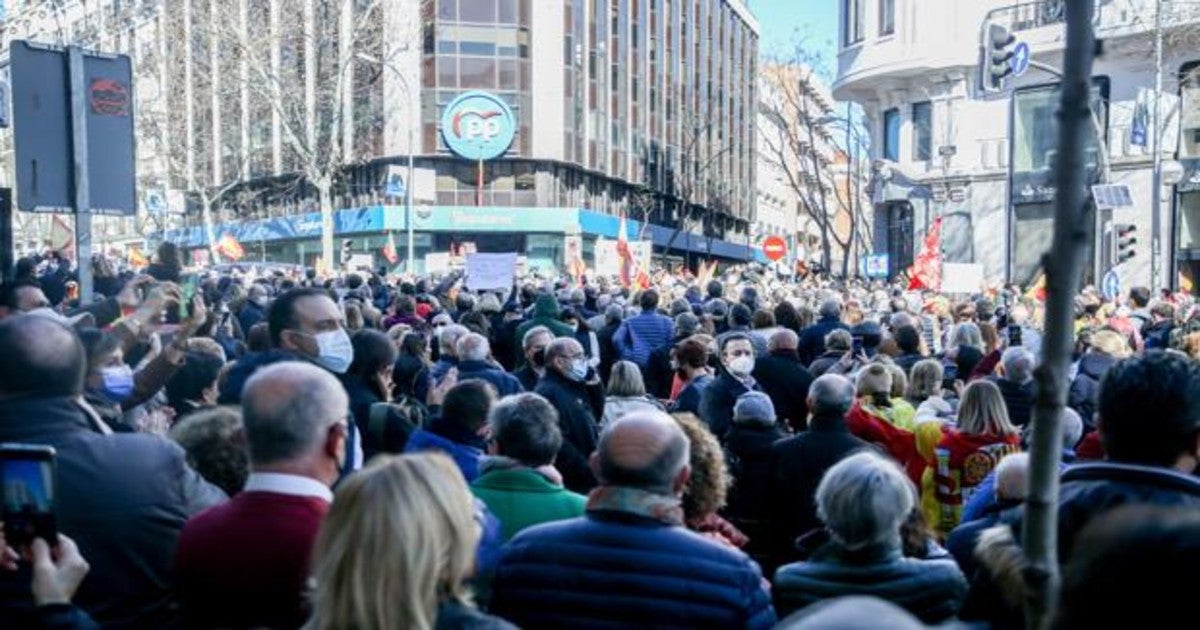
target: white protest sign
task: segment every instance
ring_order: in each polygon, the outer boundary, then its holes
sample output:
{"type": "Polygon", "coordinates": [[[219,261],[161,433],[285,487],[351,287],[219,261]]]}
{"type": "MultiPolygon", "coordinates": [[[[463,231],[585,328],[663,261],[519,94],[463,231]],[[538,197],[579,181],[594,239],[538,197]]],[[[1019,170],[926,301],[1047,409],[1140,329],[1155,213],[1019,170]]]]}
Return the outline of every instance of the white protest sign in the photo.
{"type": "Polygon", "coordinates": [[[943,274],[941,292],[948,293],[975,294],[981,291],[984,285],[984,265],[972,263],[943,263],[943,274]]]}
{"type": "Polygon", "coordinates": [[[513,285],[518,257],[517,253],[469,253],[466,257],[466,286],[472,290],[507,289],[513,285]]]}
{"type": "Polygon", "coordinates": [[[425,274],[431,274],[444,273],[450,270],[450,256],[449,252],[430,252],[425,255],[425,274]]]}
{"type": "MultiPolygon", "coordinates": [[[[597,239],[594,250],[595,266],[595,271],[598,276],[615,276],[620,274],[620,259],[617,249],[617,241],[602,239],[597,239]]],[[[652,243],[647,241],[636,241],[628,243],[629,250],[642,269],[648,272],[650,268],[652,249],[652,243]]]]}

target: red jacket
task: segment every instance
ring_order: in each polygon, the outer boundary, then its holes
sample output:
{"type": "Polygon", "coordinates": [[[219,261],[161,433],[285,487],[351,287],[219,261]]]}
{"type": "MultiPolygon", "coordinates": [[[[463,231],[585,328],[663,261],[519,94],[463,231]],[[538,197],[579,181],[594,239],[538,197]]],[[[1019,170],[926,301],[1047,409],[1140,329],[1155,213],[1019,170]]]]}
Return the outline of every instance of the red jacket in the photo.
{"type": "Polygon", "coordinates": [[[893,458],[903,467],[915,483],[919,483],[925,464],[917,452],[914,432],[898,426],[864,408],[861,400],[857,400],[846,417],[847,427],[853,435],[867,442],[877,445],[893,458]]]}
{"type": "Polygon", "coordinates": [[[227,503],[212,508],[193,517],[181,532],[176,558],[176,571],[179,594],[186,624],[191,627],[300,627],[309,617],[306,595],[312,549],[329,504],[320,498],[249,490],[240,494],[227,503]]]}
{"type": "Polygon", "coordinates": [[[961,522],[962,509],[980,483],[993,471],[1000,460],[1009,455],[1020,451],[1020,436],[1016,434],[1002,436],[967,434],[955,429],[947,429],[934,450],[934,458],[929,464],[933,472],[932,478],[933,488],[925,487],[924,491],[932,491],[938,507],[938,520],[930,524],[944,534],[948,533],[961,522]]]}

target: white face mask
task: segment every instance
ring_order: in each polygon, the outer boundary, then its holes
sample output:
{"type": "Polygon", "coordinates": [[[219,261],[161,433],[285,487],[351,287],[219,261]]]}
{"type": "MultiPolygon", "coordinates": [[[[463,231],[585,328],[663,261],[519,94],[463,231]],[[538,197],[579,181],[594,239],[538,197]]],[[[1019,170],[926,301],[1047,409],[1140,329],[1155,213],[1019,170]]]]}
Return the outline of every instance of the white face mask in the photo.
{"type": "Polygon", "coordinates": [[[313,336],[318,345],[318,355],[315,362],[338,375],[345,373],[354,359],[354,350],[349,336],[344,329],[338,328],[337,330],[324,332],[313,336]]]}
{"type": "Polygon", "coordinates": [[[733,359],[726,365],[731,374],[741,377],[747,376],[753,371],[755,364],[755,358],[752,356],[740,356],[733,359]]]}

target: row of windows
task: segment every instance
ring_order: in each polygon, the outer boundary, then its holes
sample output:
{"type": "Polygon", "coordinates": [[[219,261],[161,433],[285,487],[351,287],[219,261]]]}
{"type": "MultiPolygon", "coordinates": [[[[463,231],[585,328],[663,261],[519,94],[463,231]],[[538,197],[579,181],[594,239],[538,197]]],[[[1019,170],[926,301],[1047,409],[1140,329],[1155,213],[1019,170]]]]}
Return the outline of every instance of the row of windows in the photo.
{"type": "MultiPolygon", "coordinates": [[[[867,5],[872,0],[843,0],[842,6],[844,18],[843,44],[847,47],[860,42],[865,38],[867,5]]],[[[874,0],[877,4],[878,18],[877,23],[879,37],[895,34],[895,10],[896,0],[874,0]]]]}

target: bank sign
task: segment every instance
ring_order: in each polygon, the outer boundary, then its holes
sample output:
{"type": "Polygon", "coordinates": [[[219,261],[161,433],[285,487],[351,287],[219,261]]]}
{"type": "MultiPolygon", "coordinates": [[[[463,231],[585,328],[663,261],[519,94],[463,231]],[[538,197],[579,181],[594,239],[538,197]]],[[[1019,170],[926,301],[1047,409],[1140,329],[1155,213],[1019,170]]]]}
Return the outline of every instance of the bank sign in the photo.
{"type": "Polygon", "coordinates": [[[500,156],[508,149],[514,138],[516,130],[516,119],[511,109],[503,99],[492,93],[480,91],[469,91],[458,96],[444,109],[441,121],[441,130],[444,141],[451,151],[461,157],[475,161],[489,160],[500,156]]]}

